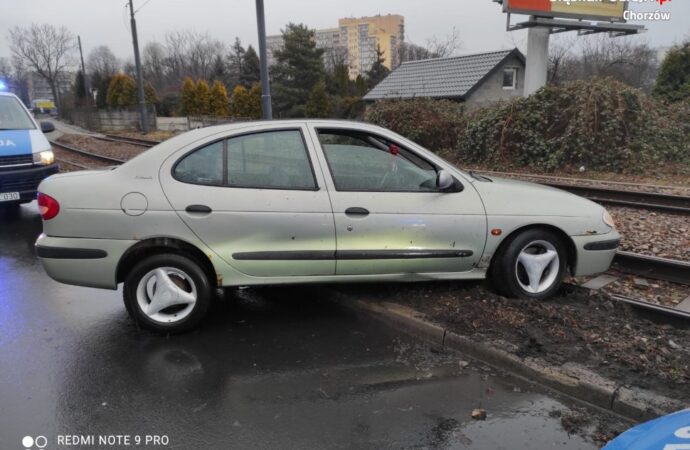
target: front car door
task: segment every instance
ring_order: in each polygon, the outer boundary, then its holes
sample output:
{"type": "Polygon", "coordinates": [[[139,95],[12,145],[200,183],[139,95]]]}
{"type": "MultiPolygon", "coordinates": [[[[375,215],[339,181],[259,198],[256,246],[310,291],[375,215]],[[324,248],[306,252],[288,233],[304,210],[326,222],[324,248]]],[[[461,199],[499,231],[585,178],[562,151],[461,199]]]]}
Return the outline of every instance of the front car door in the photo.
{"type": "Polygon", "coordinates": [[[248,275],[267,277],[322,275],[333,275],[335,271],[335,235],[331,207],[321,171],[314,169],[314,149],[304,137],[306,130],[303,126],[288,126],[277,130],[273,124],[272,128],[256,129],[219,137],[177,153],[163,164],[160,174],[164,191],[176,212],[195,234],[224,260],[236,269],[248,275]]]}
{"type": "Polygon", "coordinates": [[[442,192],[436,188],[436,179],[440,166],[411,143],[386,134],[381,129],[371,130],[366,127],[312,125],[310,129],[313,141],[320,144],[321,166],[328,169],[327,181],[334,213],[337,243],[336,257],[337,261],[336,274],[341,275],[466,272],[474,269],[482,254],[486,238],[486,217],[480,198],[472,186],[465,186],[457,179],[452,187],[442,192]]]}

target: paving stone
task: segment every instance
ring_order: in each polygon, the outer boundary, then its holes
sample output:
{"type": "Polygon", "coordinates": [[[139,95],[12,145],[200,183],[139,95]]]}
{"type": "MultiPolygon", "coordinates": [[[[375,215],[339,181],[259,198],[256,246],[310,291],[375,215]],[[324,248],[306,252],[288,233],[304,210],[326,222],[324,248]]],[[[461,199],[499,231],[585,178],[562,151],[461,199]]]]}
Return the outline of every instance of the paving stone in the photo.
{"type": "Polygon", "coordinates": [[[679,304],[675,307],[678,309],[686,312],[690,312],[690,296],[689,296],[679,304]]]}
{"type": "Polygon", "coordinates": [[[633,281],[635,287],[643,289],[648,289],[650,286],[646,279],[640,278],[634,278],[633,281]]]}
{"type": "Polygon", "coordinates": [[[589,289],[596,290],[600,289],[605,286],[617,280],[619,278],[614,276],[603,274],[605,275],[600,275],[582,285],[582,287],[589,289]]]}

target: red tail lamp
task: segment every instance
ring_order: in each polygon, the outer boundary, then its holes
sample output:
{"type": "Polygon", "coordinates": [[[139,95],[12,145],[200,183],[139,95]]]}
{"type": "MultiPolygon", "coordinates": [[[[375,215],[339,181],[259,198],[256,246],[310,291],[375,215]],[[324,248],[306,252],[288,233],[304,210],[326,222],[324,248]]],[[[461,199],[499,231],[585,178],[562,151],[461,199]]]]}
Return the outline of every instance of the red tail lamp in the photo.
{"type": "Polygon", "coordinates": [[[40,214],[45,221],[50,220],[57,216],[60,210],[60,206],[57,200],[45,194],[39,192],[37,199],[40,214]]]}

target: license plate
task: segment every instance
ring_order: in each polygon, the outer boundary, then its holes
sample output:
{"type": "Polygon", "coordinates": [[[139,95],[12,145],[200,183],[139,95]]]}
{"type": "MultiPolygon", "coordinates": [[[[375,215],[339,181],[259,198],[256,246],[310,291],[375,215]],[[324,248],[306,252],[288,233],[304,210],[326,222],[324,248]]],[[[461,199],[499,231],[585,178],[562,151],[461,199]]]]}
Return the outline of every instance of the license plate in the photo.
{"type": "Polygon", "coordinates": [[[8,193],[0,193],[0,202],[4,202],[20,200],[20,196],[19,192],[10,192],[8,193]]]}

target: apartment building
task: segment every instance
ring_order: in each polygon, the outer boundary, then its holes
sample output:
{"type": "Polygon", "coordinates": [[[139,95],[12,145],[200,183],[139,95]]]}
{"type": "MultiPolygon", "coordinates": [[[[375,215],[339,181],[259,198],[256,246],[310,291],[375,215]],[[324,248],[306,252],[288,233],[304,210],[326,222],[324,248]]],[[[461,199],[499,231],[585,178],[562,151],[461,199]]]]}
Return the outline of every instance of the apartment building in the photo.
{"type": "Polygon", "coordinates": [[[377,57],[377,48],[381,49],[385,61],[384,65],[391,70],[399,65],[400,46],[404,41],[404,17],[400,15],[394,15],[390,15],[355,18],[345,18],[339,20],[339,25],[342,44],[347,48],[351,78],[355,78],[359,75],[363,75],[371,68],[377,57]]]}
{"type": "MultiPolygon", "coordinates": [[[[324,63],[328,69],[336,62],[344,61],[348,64],[350,78],[354,79],[359,75],[363,75],[369,70],[376,60],[378,47],[383,52],[384,64],[391,70],[399,65],[400,47],[404,41],[404,17],[400,15],[389,15],[355,18],[344,18],[339,20],[339,27],[316,30],[314,39],[317,47],[324,50],[324,63]]],[[[283,44],[282,35],[272,35],[267,37],[268,64],[271,65],[277,62],[274,54],[275,50],[282,48],[283,44]]]]}

